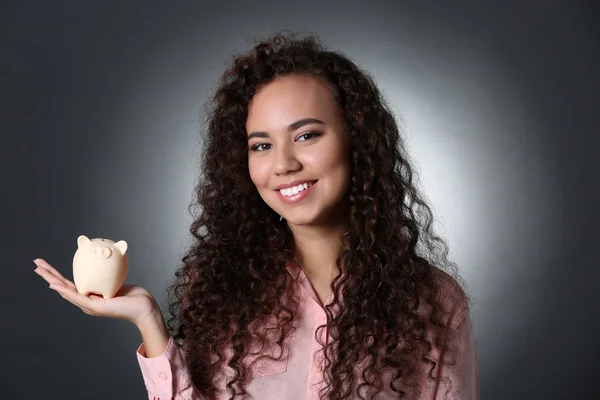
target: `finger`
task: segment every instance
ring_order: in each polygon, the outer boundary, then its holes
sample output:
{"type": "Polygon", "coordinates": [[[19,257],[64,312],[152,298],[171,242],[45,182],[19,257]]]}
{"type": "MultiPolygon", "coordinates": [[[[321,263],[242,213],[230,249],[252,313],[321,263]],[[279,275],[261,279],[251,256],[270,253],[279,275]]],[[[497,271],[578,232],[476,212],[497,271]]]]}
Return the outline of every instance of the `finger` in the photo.
{"type": "Polygon", "coordinates": [[[64,278],[55,268],[46,261],[43,259],[39,258],[32,261],[38,266],[38,267],[46,270],[57,277],[58,279],[64,278]]]}
{"type": "Polygon", "coordinates": [[[60,291],[55,288],[53,289],[64,299],[70,303],[80,308],[79,304],[74,303],[72,300],[63,294],[62,290],[60,291]]]}
{"type": "Polygon", "coordinates": [[[34,271],[48,282],[48,283],[53,284],[59,284],[63,286],[65,286],[73,290],[77,290],[76,289],[75,285],[68,281],[63,280],[50,273],[49,271],[44,268],[40,267],[39,267],[34,271]]]}
{"type": "Polygon", "coordinates": [[[60,295],[68,301],[77,306],[83,310],[86,309],[92,314],[102,314],[101,307],[104,299],[93,299],[85,295],[79,293],[75,290],[56,284],[52,284],[50,287],[60,293],[60,295]]]}
{"type": "Polygon", "coordinates": [[[36,273],[44,279],[50,284],[61,284],[62,286],[62,281],[53,275],[47,270],[43,268],[39,267],[35,270],[36,273]]]}
{"type": "Polygon", "coordinates": [[[59,295],[72,304],[76,306],[82,310],[85,314],[92,315],[96,315],[89,310],[89,309],[82,307],[75,303],[65,296],[63,294],[59,293],[59,295]]]}
{"type": "Polygon", "coordinates": [[[57,290],[55,290],[61,297],[70,303],[80,308],[82,308],[77,304],[75,303],[66,296],[61,292],[57,290]]]}
{"type": "Polygon", "coordinates": [[[61,281],[64,286],[70,287],[74,289],[75,288],[75,284],[69,280],[65,278],[53,267],[43,259],[39,258],[35,260],[34,260],[36,264],[38,267],[48,271],[51,274],[61,281]]]}
{"type": "Polygon", "coordinates": [[[63,298],[70,303],[79,308],[86,314],[91,315],[95,315],[92,311],[78,303],[75,302],[72,298],[60,291],[56,289],[54,290],[63,298]]]}

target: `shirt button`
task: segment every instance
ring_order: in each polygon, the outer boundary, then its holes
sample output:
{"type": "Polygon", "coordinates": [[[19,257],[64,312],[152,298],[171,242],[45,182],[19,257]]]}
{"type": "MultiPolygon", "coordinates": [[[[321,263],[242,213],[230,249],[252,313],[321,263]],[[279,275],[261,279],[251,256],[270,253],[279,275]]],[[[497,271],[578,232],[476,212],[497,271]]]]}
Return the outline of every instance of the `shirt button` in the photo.
{"type": "Polygon", "coordinates": [[[160,374],[158,375],[160,379],[165,380],[167,380],[167,374],[163,372],[160,372],[162,373],[158,373],[160,374]]]}

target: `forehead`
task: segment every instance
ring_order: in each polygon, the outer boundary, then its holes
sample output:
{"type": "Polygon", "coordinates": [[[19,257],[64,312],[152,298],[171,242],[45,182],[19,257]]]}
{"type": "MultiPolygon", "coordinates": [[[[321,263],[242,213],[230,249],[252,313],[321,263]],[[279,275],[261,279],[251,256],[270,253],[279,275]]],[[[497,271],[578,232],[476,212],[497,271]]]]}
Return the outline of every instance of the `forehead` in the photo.
{"type": "Polygon", "coordinates": [[[268,128],[275,129],[283,127],[301,118],[314,117],[323,120],[332,120],[337,112],[337,106],[331,89],[318,79],[307,76],[290,76],[279,78],[259,89],[248,105],[248,117],[246,127],[248,131],[258,128],[268,128]]]}

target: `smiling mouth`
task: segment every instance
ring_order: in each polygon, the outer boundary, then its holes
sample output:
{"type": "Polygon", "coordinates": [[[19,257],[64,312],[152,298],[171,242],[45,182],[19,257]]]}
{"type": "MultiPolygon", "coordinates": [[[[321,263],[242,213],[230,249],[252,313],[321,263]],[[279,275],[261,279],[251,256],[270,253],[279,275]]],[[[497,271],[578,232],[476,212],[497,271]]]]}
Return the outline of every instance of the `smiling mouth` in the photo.
{"type": "Polygon", "coordinates": [[[282,196],[289,197],[296,195],[305,191],[314,185],[318,180],[313,181],[309,182],[290,188],[286,188],[278,190],[282,196]]]}

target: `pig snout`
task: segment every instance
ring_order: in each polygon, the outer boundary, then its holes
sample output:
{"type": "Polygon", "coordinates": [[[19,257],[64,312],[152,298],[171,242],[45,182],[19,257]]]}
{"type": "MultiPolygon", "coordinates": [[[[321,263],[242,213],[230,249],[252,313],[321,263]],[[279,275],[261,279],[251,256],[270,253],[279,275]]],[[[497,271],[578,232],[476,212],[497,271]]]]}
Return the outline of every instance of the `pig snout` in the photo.
{"type": "Polygon", "coordinates": [[[94,250],[94,254],[97,259],[106,259],[110,257],[112,253],[111,249],[107,247],[96,247],[94,250]]]}

